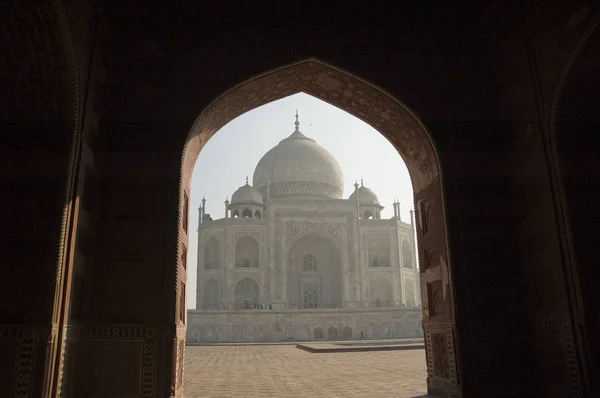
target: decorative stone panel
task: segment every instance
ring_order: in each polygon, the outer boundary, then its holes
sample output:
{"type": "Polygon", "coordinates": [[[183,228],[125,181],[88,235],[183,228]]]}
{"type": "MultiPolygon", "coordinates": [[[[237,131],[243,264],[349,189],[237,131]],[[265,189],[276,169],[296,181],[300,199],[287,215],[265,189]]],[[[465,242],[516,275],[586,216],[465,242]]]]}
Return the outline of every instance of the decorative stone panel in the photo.
{"type": "Polygon", "coordinates": [[[425,334],[426,354],[428,373],[428,387],[436,391],[442,392],[447,396],[460,396],[460,392],[456,360],[453,326],[452,322],[424,322],[423,326],[425,334]]]}
{"type": "Polygon", "coordinates": [[[131,326],[98,326],[90,329],[90,345],[95,371],[92,377],[92,387],[94,392],[103,392],[110,396],[113,390],[121,395],[125,391],[134,396],[149,397],[155,397],[155,368],[157,344],[156,339],[157,330],[155,328],[131,326]],[[124,385],[116,385],[121,378],[126,384],[124,385]]]}
{"type": "Polygon", "coordinates": [[[560,397],[564,396],[575,397],[583,397],[581,378],[577,361],[575,344],[570,319],[566,317],[556,316],[537,316],[533,319],[534,343],[534,351],[539,343],[539,354],[547,357],[546,361],[540,362],[541,368],[538,377],[545,378],[543,386],[545,396],[560,397]],[[555,348],[550,351],[549,347],[555,348]]]}
{"type": "Polygon", "coordinates": [[[37,348],[39,332],[38,328],[33,326],[29,327],[25,326],[4,326],[0,328],[0,396],[9,396],[19,398],[31,397],[33,385],[34,369],[35,357],[37,348]]]}
{"type": "Polygon", "coordinates": [[[304,233],[310,230],[317,230],[333,237],[338,246],[342,244],[342,240],[341,223],[325,223],[303,222],[290,221],[292,222],[286,222],[285,227],[285,240],[286,244],[292,241],[295,237],[304,233]]]}

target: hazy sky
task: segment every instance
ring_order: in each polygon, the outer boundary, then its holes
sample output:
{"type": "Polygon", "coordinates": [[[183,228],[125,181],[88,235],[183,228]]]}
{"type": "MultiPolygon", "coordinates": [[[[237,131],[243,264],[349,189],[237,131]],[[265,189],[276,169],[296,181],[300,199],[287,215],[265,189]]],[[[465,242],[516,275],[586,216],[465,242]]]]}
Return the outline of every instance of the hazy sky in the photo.
{"type": "Polygon", "coordinates": [[[202,150],[195,165],[191,187],[191,229],[188,253],[188,286],[187,308],[195,308],[196,290],[198,208],[201,204],[202,197],[206,197],[206,211],[214,219],[224,218],[224,201],[243,185],[247,175],[251,185],[255,167],[264,154],[294,131],[295,111],[299,113],[300,131],[330,152],[340,164],[344,175],[344,198],[348,198],[354,190],[353,184],[363,178],[365,186],[373,190],[384,208],[380,218],[391,218],[393,214],[392,204],[395,198],[401,203],[402,220],[409,221],[409,212],[413,207],[412,187],[407,168],[395,148],[377,130],[342,110],[306,94],[300,93],[265,105],[238,117],[219,130],[202,150]]]}

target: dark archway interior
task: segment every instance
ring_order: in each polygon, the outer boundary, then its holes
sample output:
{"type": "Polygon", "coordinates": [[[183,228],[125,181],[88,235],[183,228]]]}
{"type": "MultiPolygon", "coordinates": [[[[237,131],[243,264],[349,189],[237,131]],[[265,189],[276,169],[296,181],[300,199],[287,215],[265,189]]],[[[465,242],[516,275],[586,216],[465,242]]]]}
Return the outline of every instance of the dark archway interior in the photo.
{"type": "Polygon", "coordinates": [[[598,5],[594,2],[472,2],[461,8],[450,2],[405,2],[393,13],[386,2],[339,8],[306,4],[231,8],[228,4],[175,6],[138,5],[133,3],[44,1],[9,3],[0,12],[5,73],[0,74],[0,160],[1,164],[0,331],[0,396],[182,396],[185,337],[185,285],[188,273],[182,258],[192,227],[185,224],[189,181],[195,158],[210,136],[231,119],[262,104],[301,91],[327,101],[374,126],[396,146],[410,169],[415,192],[429,393],[440,396],[600,396],[598,288],[596,229],[598,218],[598,125],[598,5]]]}

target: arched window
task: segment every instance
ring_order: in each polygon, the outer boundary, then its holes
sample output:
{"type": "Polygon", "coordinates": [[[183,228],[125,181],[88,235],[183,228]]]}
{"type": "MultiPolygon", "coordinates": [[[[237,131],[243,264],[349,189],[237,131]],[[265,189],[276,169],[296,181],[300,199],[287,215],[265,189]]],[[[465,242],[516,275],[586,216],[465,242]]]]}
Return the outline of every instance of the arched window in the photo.
{"type": "Polygon", "coordinates": [[[375,267],[380,267],[380,264],[379,259],[380,258],[376,257],[373,259],[373,263],[372,266],[375,267]]]}
{"type": "Polygon", "coordinates": [[[247,209],[244,209],[242,213],[242,218],[252,218],[252,214],[251,210],[247,209]]]}
{"type": "Polygon", "coordinates": [[[364,217],[362,218],[366,219],[370,219],[374,217],[373,216],[372,213],[368,210],[364,212],[364,217]]]}
{"type": "Polygon", "coordinates": [[[311,254],[308,254],[304,256],[303,261],[303,271],[312,272],[316,272],[317,270],[317,261],[315,256],[311,254]]]}
{"type": "Polygon", "coordinates": [[[238,218],[239,216],[239,212],[238,210],[234,210],[232,213],[232,218],[238,218]]]}
{"type": "Polygon", "coordinates": [[[310,309],[314,308],[318,308],[318,297],[317,292],[314,288],[310,287],[304,290],[303,304],[303,308],[307,308],[310,309]]]}
{"type": "Polygon", "coordinates": [[[261,216],[262,216],[260,211],[258,209],[255,213],[255,218],[261,218],[261,216]]]}

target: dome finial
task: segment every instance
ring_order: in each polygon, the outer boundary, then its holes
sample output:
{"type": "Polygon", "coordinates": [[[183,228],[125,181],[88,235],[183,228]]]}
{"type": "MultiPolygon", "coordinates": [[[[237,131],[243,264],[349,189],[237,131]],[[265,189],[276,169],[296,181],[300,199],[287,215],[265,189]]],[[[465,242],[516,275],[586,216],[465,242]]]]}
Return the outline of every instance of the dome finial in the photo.
{"type": "Polygon", "coordinates": [[[246,176],[246,185],[248,185],[248,176],[246,176]]]}
{"type": "Polygon", "coordinates": [[[296,108],[295,121],[295,131],[299,131],[299,118],[298,111],[296,108]]]}
{"type": "Polygon", "coordinates": [[[361,176],[361,187],[364,186],[363,179],[361,176]]]}

